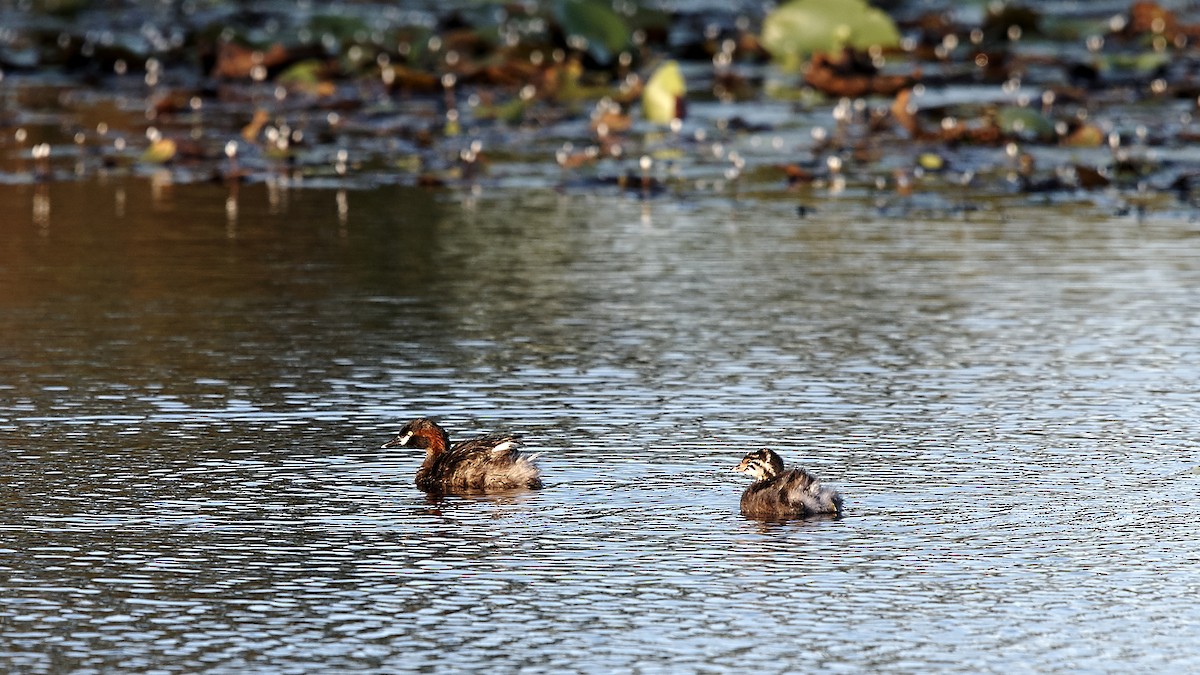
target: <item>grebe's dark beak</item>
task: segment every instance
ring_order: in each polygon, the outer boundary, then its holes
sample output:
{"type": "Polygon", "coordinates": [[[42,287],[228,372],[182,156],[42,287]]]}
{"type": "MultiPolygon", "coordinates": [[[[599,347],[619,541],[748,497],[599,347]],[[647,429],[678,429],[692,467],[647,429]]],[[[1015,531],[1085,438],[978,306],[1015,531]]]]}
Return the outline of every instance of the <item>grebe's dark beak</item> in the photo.
{"type": "Polygon", "coordinates": [[[412,432],[400,435],[389,441],[381,446],[381,449],[385,449],[397,447],[404,447],[412,437],[412,432]]]}

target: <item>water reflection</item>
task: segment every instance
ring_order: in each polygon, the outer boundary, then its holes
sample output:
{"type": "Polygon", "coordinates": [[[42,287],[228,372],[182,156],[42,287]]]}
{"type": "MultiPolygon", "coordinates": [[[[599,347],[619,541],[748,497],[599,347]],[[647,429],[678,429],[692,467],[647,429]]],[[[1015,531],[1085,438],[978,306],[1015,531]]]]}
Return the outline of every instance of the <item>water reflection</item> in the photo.
{"type": "Polygon", "coordinates": [[[343,237],[347,234],[346,229],[348,223],[349,211],[349,202],[346,190],[341,189],[336,192],[335,199],[336,199],[338,223],[340,227],[339,232],[343,237]]]}
{"type": "Polygon", "coordinates": [[[238,185],[236,181],[230,183],[228,195],[225,201],[226,225],[226,231],[228,239],[235,239],[237,235],[238,211],[238,185]]]}
{"type": "Polygon", "coordinates": [[[49,229],[50,225],[51,206],[49,196],[49,191],[46,185],[41,184],[36,187],[33,197],[32,214],[32,219],[33,223],[44,236],[49,229]]]}
{"type": "Polygon", "coordinates": [[[0,661],[16,672],[121,671],[537,670],[962,670],[1197,667],[1194,536],[1197,445],[1192,438],[1196,351],[1194,225],[1163,218],[1135,225],[1076,213],[1047,220],[1032,212],[960,221],[872,222],[852,200],[797,221],[791,203],[673,203],[578,195],[294,190],[280,182],[171,186],[165,196],[145,181],[115,177],[103,185],[42,184],[54,226],[34,221],[34,186],[0,187],[0,206],[14,218],[0,252],[0,433],[5,461],[0,553],[0,661]],[[419,413],[437,417],[463,437],[492,430],[520,433],[541,459],[546,488],[525,494],[429,499],[411,484],[421,453],[377,450],[399,423],[419,413]],[[846,498],[846,517],[766,525],[740,517],[737,500],[746,482],[728,470],[747,450],[770,445],[837,487],[846,498]]]}

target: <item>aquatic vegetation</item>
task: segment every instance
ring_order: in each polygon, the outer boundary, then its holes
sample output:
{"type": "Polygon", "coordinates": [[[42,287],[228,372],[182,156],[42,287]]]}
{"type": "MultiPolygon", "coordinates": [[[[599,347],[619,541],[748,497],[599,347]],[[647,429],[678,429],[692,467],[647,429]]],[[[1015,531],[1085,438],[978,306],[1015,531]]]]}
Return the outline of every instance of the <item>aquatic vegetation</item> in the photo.
{"type": "Polygon", "coordinates": [[[763,20],[762,43],[766,50],[786,67],[795,68],[806,58],[815,53],[839,51],[847,47],[859,50],[865,50],[874,47],[897,47],[900,42],[900,34],[892,19],[885,13],[868,5],[864,0],[790,0],[769,13],[763,20]]]}
{"type": "Polygon", "coordinates": [[[82,3],[67,11],[0,9],[6,32],[0,44],[0,84],[6,102],[0,117],[0,180],[64,181],[95,172],[133,172],[154,166],[176,181],[287,181],[291,186],[405,183],[437,189],[551,185],[570,190],[630,190],[643,197],[706,193],[793,199],[798,191],[815,198],[850,192],[887,200],[970,190],[1001,197],[1056,193],[1063,199],[1102,199],[1119,203],[1156,190],[1191,208],[1191,174],[1200,174],[1194,117],[1200,97],[1200,14],[1138,1],[1119,14],[1078,5],[1051,16],[1033,5],[989,5],[976,19],[945,4],[894,2],[886,13],[862,1],[795,0],[761,12],[682,7],[666,10],[632,0],[555,0],[542,3],[452,3],[404,8],[372,3],[331,6],[186,4],[175,10],[150,2],[121,17],[82,3]]]}
{"type": "Polygon", "coordinates": [[[611,3],[600,0],[558,0],[554,4],[554,15],[567,35],[568,43],[587,53],[601,64],[608,65],[620,54],[632,48],[632,32],[622,18],[613,9],[611,3]]]}
{"type": "Polygon", "coordinates": [[[673,121],[685,117],[684,104],[686,93],[686,84],[677,62],[670,60],[659,67],[650,78],[643,91],[642,100],[643,115],[648,121],[660,124],[669,124],[673,121]]]}

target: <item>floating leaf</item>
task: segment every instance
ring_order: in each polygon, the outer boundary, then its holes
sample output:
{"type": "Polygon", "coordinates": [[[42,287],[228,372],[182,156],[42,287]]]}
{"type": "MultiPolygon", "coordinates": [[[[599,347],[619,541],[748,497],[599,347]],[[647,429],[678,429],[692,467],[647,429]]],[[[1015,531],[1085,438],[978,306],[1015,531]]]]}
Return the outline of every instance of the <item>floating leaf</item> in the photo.
{"type": "Polygon", "coordinates": [[[403,155],[394,159],[392,166],[397,170],[408,173],[417,173],[421,171],[423,166],[423,161],[421,156],[416,153],[411,155],[403,155]]]}
{"type": "Polygon", "coordinates": [[[1068,135],[1062,141],[1064,145],[1071,147],[1100,147],[1107,141],[1107,135],[1098,127],[1091,124],[1086,124],[1081,126],[1068,135]]]}
{"type": "Polygon", "coordinates": [[[861,57],[860,53],[846,49],[834,55],[823,53],[814,54],[804,74],[805,83],[817,90],[831,96],[857,98],[869,95],[893,96],[910,86],[912,82],[910,78],[902,75],[884,75],[867,59],[861,57]]]}
{"type": "Polygon", "coordinates": [[[916,105],[912,103],[912,90],[907,88],[898,92],[890,109],[891,114],[898,124],[904,128],[912,138],[917,138],[922,132],[916,115],[917,109],[916,105]]]}
{"type": "Polygon", "coordinates": [[[292,58],[288,49],[281,44],[274,44],[264,51],[247,47],[231,42],[227,42],[220,45],[217,52],[217,60],[211,74],[219,78],[240,79],[256,77],[259,67],[266,75],[266,70],[279,66],[292,58]]]}
{"type": "Polygon", "coordinates": [[[255,110],[252,120],[241,130],[241,135],[244,140],[249,143],[255,143],[262,130],[270,120],[270,114],[265,110],[260,108],[255,110]]]}
{"type": "Polygon", "coordinates": [[[1016,106],[1007,106],[998,110],[996,114],[996,123],[1004,133],[1022,136],[1030,136],[1048,140],[1056,135],[1053,123],[1045,116],[1036,109],[1016,106]]]}
{"type": "Polygon", "coordinates": [[[577,102],[583,98],[582,88],[580,81],[584,69],[577,59],[570,59],[560,67],[551,68],[548,72],[554,76],[549,79],[554,98],[560,102],[569,103],[577,102]]]}
{"type": "Polygon", "coordinates": [[[277,83],[292,90],[320,96],[332,94],[334,89],[332,83],[322,78],[325,73],[325,64],[317,59],[306,59],[290,66],[276,77],[277,83]]]}
{"type": "Polygon", "coordinates": [[[888,47],[899,45],[900,33],[891,19],[883,12],[870,6],[863,0],[792,0],[771,12],[764,18],[761,43],[775,59],[786,67],[796,68],[803,59],[815,52],[832,52],[847,46],[863,50],[876,45],[888,47]]]}
{"type": "Polygon", "coordinates": [[[511,124],[518,124],[523,121],[528,105],[524,99],[517,97],[500,104],[490,105],[481,105],[475,112],[475,118],[483,120],[492,119],[511,124]]]}
{"type": "Polygon", "coordinates": [[[651,76],[644,89],[642,100],[643,115],[648,121],[659,124],[670,124],[674,119],[683,117],[682,100],[686,93],[686,85],[681,71],[677,62],[672,60],[661,65],[651,76]]]}
{"type": "Polygon", "coordinates": [[[615,55],[630,48],[632,44],[632,33],[623,19],[613,11],[611,3],[607,0],[559,0],[555,6],[555,17],[570,40],[581,40],[583,49],[598,62],[602,64],[609,64],[615,55]]]}
{"type": "Polygon", "coordinates": [[[618,109],[610,109],[592,117],[590,128],[601,136],[611,133],[621,133],[627,131],[632,125],[632,120],[629,115],[624,114],[618,109]]]}
{"type": "Polygon", "coordinates": [[[650,155],[655,161],[671,162],[684,160],[686,156],[682,149],[669,147],[663,147],[653,151],[650,155]]]}
{"type": "Polygon", "coordinates": [[[1137,54],[1113,54],[1105,56],[1102,60],[1102,64],[1106,69],[1122,71],[1130,71],[1141,74],[1151,74],[1168,65],[1172,58],[1170,54],[1157,52],[1145,52],[1137,54]]]}
{"type": "Polygon", "coordinates": [[[276,77],[276,81],[280,84],[287,86],[296,86],[300,87],[315,86],[319,81],[324,67],[322,62],[316,59],[306,59],[290,66],[276,77]]]}
{"type": "Polygon", "coordinates": [[[1077,164],[1073,167],[1077,183],[1081,187],[1085,189],[1101,189],[1109,186],[1111,182],[1110,179],[1094,167],[1086,166],[1077,164]]]}
{"type": "Polygon", "coordinates": [[[177,149],[176,143],[173,139],[161,138],[151,143],[149,147],[141,154],[140,161],[154,164],[162,164],[170,161],[175,157],[177,149]]]}
{"type": "Polygon", "coordinates": [[[927,171],[936,172],[945,169],[945,159],[936,153],[925,152],[918,155],[917,160],[918,166],[927,171]]]}

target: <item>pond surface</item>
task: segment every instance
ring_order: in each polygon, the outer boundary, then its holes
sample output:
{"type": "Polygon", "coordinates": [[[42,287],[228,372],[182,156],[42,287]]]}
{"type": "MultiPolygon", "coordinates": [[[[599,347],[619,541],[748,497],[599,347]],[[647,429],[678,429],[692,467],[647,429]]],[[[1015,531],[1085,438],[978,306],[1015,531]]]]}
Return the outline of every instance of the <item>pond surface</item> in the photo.
{"type": "Polygon", "coordinates": [[[278,182],[227,187],[101,175],[80,182],[0,186],[5,235],[0,245],[0,482],[0,669],[12,672],[743,672],[1104,671],[1200,669],[1200,521],[1196,385],[1200,375],[1200,225],[1180,216],[1118,217],[1090,205],[1026,206],[1014,201],[947,216],[882,217],[863,199],[827,199],[799,218],[792,198],[741,202],[726,197],[650,200],[608,193],[289,189],[278,182]],[[439,418],[455,438],[496,430],[520,433],[540,456],[547,488],[517,495],[429,500],[412,485],[418,454],[377,449],[404,421],[419,414],[439,418]],[[738,514],[745,478],[729,470],[747,450],[769,445],[841,489],[846,517],[767,525],[738,514]]]}

